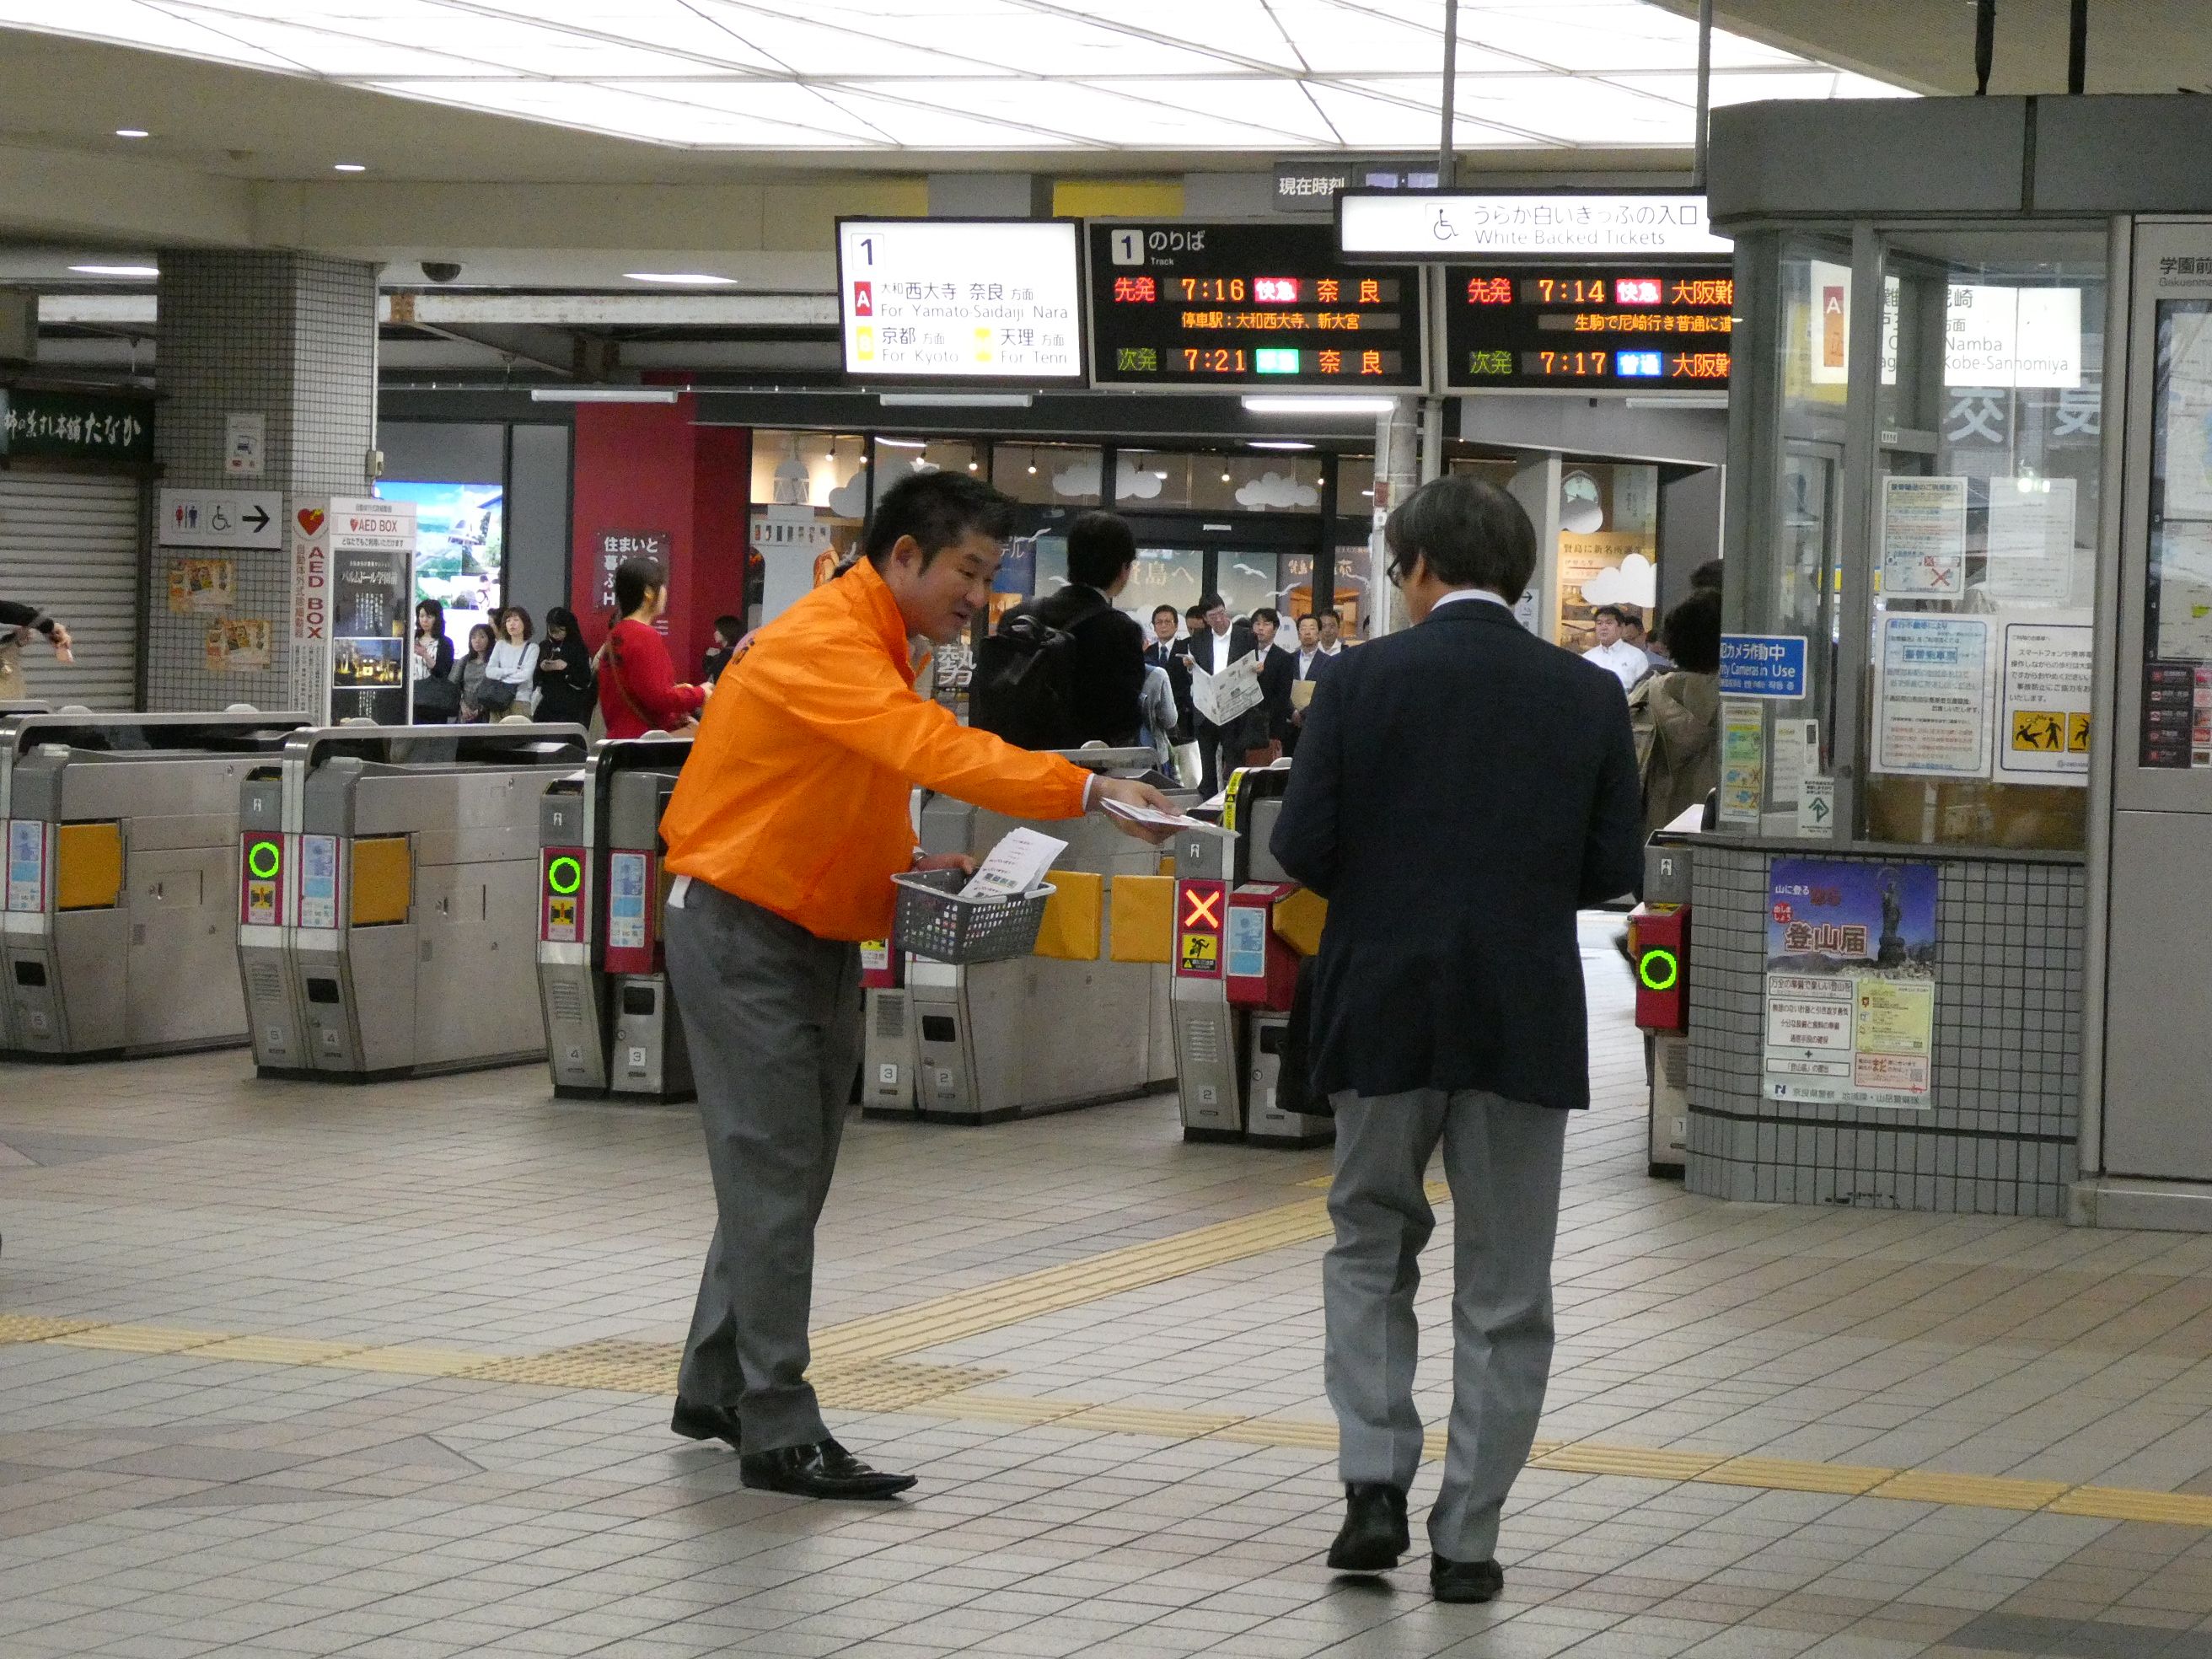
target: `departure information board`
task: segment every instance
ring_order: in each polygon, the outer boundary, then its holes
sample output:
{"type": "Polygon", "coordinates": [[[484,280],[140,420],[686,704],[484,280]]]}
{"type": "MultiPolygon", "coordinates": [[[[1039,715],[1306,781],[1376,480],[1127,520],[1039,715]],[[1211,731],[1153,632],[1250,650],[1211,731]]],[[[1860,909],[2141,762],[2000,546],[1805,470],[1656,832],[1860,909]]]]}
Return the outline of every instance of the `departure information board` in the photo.
{"type": "Polygon", "coordinates": [[[1088,227],[1093,384],[1103,386],[1249,389],[1419,390],[1424,378],[1419,277],[1414,268],[1343,264],[1331,225],[1099,223],[1088,227]]]}
{"type": "Polygon", "coordinates": [[[1036,386],[1083,380],[1079,227],[1067,221],[878,220],[838,221],[839,292],[845,374],[861,382],[996,382],[1036,386]]]}
{"type": "Polygon", "coordinates": [[[1447,268],[1446,277],[1447,387],[1454,391],[1546,388],[1630,391],[1726,390],[1729,374],[1734,285],[1729,261],[1675,261],[1556,264],[1503,263],[1447,268]]]}

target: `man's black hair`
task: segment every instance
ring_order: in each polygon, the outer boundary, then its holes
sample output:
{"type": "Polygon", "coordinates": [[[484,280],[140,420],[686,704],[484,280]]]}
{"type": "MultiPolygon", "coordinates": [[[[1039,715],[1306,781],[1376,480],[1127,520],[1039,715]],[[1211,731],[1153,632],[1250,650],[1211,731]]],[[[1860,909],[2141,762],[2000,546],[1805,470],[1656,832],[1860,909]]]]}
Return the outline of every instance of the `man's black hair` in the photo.
{"type": "Polygon", "coordinates": [[[1184,612],[1186,620],[1203,620],[1209,608],[1207,605],[1202,602],[1188,606],[1184,612]]]}
{"type": "Polygon", "coordinates": [[[744,630],[743,623],[735,616],[726,614],[716,617],[713,625],[717,633],[724,635],[731,643],[734,643],[741,637],[744,630]]]}
{"type": "Polygon", "coordinates": [[[1717,557],[1701,563],[1692,574],[1690,583],[1692,591],[1710,591],[1716,593],[1722,592],[1723,586],[1723,560],[1717,557]]]}
{"type": "Polygon", "coordinates": [[[1155,623],[1164,613],[1171,618],[1176,617],[1179,614],[1172,605],[1164,603],[1156,606],[1152,613],[1152,619],[1155,623]]]}
{"type": "Polygon", "coordinates": [[[1312,612],[1308,612],[1296,618],[1294,628],[1302,627],[1304,623],[1310,620],[1315,622],[1318,631],[1321,619],[1319,615],[1312,612]]]}
{"type": "Polygon", "coordinates": [[[1226,608],[1224,598],[1218,592],[1208,592],[1203,596],[1195,608],[1195,611],[1200,614],[1206,613],[1216,608],[1226,608]]]}
{"type": "Polygon", "coordinates": [[[1620,606],[1610,605],[1597,606],[1593,612],[1593,620],[1609,617],[1619,625],[1625,625],[1627,620],[1626,615],[1620,606]]]}
{"type": "Polygon", "coordinates": [[[1721,595],[1711,589],[1695,589],[1665,617],[1662,634],[1668,653],[1680,670],[1699,673],[1717,673],[1719,668],[1722,633],[1721,595]]]}
{"type": "Polygon", "coordinates": [[[943,471],[908,475],[876,501],[865,532],[864,556],[880,570],[900,538],[911,536],[922,550],[924,568],[940,553],[975,532],[1001,541],[1012,533],[1016,516],[1016,504],[991,485],[963,471],[943,471]]]}
{"type": "Polygon", "coordinates": [[[1279,630],[1282,621],[1278,612],[1272,607],[1262,606],[1256,609],[1252,612],[1249,621],[1255,624],[1263,620],[1279,630]]]}
{"type": "Polygon", "coordinates": [[[1385,527],[1386,544],[1400,571],[1410,573],[1417,560],[1425,561],[1431,574],[1449,586],[1481,586],[1513,603],[1523,593],[1537,564],[1536,534],[1526,512],[1513,496],[1499,486],[1467,474],[1449,474],[1422,485],[1391,512],[1385,527]]]}
{"type": "Polygon", "coordinates": [[[1334,607],[1327,607],[1316,613],[1317,623],[1321,621],[1335,621],[1341,626],[1341,612],[1334,607]]]}
{"type": "Polygon", "coordinates": [[[1137,553],[1134,535],[1125,520],[1111,512],[1094,511],[1079,515],[1068,528],[1066,538],[1069,580],[1103,590],[1111,586],[1133,562],[1137,553]]]}

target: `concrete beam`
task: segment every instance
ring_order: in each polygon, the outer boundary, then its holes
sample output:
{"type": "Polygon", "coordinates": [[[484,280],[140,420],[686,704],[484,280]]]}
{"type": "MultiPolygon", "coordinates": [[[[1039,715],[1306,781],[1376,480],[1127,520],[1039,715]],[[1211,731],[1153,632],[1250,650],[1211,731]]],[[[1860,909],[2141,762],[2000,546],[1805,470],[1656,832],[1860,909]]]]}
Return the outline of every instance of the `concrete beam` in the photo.
{"type": "Polygon", "coordinates": [[[252,185],[189,167],[12,145],[0,145],[0,226],[14,237],[41,236],[176,246],[251,246],[253,234],[252,185]]]}

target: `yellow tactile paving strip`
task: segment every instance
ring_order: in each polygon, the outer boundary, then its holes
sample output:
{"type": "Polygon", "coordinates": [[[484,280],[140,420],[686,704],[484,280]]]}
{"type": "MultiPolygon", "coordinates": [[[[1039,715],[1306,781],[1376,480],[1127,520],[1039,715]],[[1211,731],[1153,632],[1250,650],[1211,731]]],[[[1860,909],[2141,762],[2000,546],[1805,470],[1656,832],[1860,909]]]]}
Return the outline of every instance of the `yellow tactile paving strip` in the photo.
{"type": "MultiPolygon", "coordinates": [[[[1540,1439],[1532,1449],[1529,1467],[1560,1473],[1821,1493],[2212,1528],[2212,1496],[1928,1470],[1907,1470],[1702,1452],[1540,1439]]],[[[336,1342],[116,1324],[44,1316],[0,1317],[0,1345],[36,1343],[130,1353],[449,1377],[522,1386],[673,1395],[678,1346],[603,1340],[534,1356],[497,1356],[420,1346],[356,1347],[336,1342]]],[[[811,1373],[824,1402],[844,1411],[911,1412],[948,1419],[1171,1439],[1218,1438],[1249,1445],[1322,1451],[1334,1449],[1336,1429],[1327,1422],[991,1394],[978,1390],[1000,1375],[984,1370],[843,1356],[823,1360],[811,1373]]],[[[1442,1430],[1425,1436],[1425,1456],[1442,1457],[1442,1430]]]]}

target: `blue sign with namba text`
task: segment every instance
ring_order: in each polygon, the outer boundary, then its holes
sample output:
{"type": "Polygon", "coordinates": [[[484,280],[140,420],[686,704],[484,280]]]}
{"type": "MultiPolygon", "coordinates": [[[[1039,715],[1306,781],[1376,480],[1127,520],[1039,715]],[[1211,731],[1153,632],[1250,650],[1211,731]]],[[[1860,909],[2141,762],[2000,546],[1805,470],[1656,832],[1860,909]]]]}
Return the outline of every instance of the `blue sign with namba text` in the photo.
{"type": "Polygon", "coordinates": [[[1723,696],[1794,699],[1808,696],[1808,641],[1805,636],[1724,635],[1722,642],[1718,690],[1723,696]]]}

